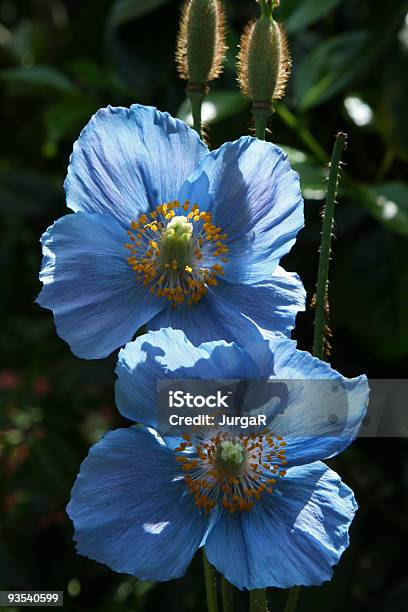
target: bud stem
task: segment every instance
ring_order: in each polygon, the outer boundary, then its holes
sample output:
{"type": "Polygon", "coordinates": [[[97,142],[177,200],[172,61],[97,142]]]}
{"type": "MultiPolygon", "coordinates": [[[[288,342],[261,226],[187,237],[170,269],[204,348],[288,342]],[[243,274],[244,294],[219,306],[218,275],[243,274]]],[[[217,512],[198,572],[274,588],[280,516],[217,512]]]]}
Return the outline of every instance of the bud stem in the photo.
{"type": "Polygon", "coordinates": [[[256,137],[261,140],[265,140],[266,131],[269,120],[272,113],[272,107],[270,103],[263,105],[252,104],[252,113],[254,117],[255,121],[255,127],[256,137]]]}
{"type": "Polygon", "coordinates": [[[191,88],[187,87],[186,94],[190,102],[192,111],[194,129],[195,129],[201,138],[203,137],[202,128],[202,105],[205,98],[206,94],[205,88],[191,88]]]}
{"type": "Polygon", "coordinates": [[[329,177],[323,221],[320,251],[316,295],[314,329],[314,333],[313,352],[314,356],[320,359],[324,359],[325,353],[325,337],[326,315],[326,307],[328,295],[328,278],[332,235],[334,220],[335,205],[338,187],[340,170],[341,159],[346,141],[346,135],[340,132],[336,137],[331,160],[329,177]]]}

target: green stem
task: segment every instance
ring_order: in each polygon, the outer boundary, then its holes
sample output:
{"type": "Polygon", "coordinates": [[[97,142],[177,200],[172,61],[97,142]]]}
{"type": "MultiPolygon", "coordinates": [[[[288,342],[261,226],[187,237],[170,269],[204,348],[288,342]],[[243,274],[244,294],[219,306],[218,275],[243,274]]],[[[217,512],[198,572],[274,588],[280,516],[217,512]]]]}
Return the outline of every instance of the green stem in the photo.
{"type": "Polygon", "coordinates": [[[267,121],[260,120],[256,120],[255,125],[255,127],[256,137],[261,140],[265,140],[265,136],[267,125],[267,121]]]}
{"type": "Polygon", "coordinates": [[[284,612],[295,612],[296,610],[300,594],[300,587],[292,587],[294,588],[290,589],[288,599],[285,608],[284,612]]]}
{"type": "Polygon", "coordinates": [[[387,149],[384,156],[377,174],[377,181],[381,181],[385,178],[392,166],[394,162],[395,158],[395,153],[393,149],[387,149]]]}
{"type": "Polygon", "coordinates": [[[249,608],[250,612],[268,612],[267,598],[266,589],[256,589],[258,590],[253,590],[249,592],[250,604],[249,608]]]}
{"type": "Polygon", "coordinates": [[[272,106],[267,104],[260,106],[252,106],[252,113],[255,120],[255,127],[256,137],[261,140],[265,140],[266,131],[269,120],[273,111],[272,106]]]}
{"type": "Polygon", "coordinates": [[[217,589],[217,577],[215,569],[211,565],[208,560],[204,548],[202,550],[204,570],[206,590],[208,612],[218,612],[217,589]]]}
{"type": "Polygon", "coordinates": [[[329,157],[323,147],[318,142],[311,133],[301,122],[286,106],[281,103],[276,105],[276,112],[291,130],[295,132],[302,141],[321,163],[325,164],[329,161],[329,157]]]}
{"type": "Polygon", "coordinates": [[[338,187],[341,159],[346,140],[346,135],[340,132],[336,137],[331,160],[328,185],[323,220],[317,283],[316,294],[313,350],[313,354],[320,359],[324,359],[325,340],[326,308],[328,292],[328,278],[332,235],[335,205],[338,187]]]}
{"type": "Polygon", "coordinates": [[[222,592],[222,596],[223,612],[233,612],[234,608],[234,587],[222,576],[221,580],[222,592]]]}
{"type": "Polygon", "coordinates": [[[205,87],[193,87],[189,85],[186,90],[186,94],[190,102],[192,111],[194,129],[195,129],[201,138],[203,137],[202,114],[202,107],[206,94],[205,87]]]}

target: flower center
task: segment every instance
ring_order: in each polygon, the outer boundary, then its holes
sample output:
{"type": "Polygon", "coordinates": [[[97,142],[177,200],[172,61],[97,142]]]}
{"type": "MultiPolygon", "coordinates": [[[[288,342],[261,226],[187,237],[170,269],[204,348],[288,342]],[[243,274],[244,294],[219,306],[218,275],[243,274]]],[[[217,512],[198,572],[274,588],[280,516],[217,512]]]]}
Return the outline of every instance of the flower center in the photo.
{"type": "Polygon", "coordinates": [[[175,216],[168,224],[166,228],[162,233],[160,258],[163,267],[167,264],[172,264],[174,260],[177,262],[177,268],[183,269],[187,266],[191,266],[193,255],[193,225],[189,222],[185,216],[175,216]]]}
{"type": "Polygon", "coordinates": [[[228,262],[226,255],[229,249],[224,245],[228,234],[222,234],[221,228],[212,224],[212,213],[203,211],[201,213],[197,204],[191,206],[187,200],[182,206],[178,200],[170,203],[157,206],[155,210],[148,214],[141,214],[136,221],[132,221],[128,233],[130,241],[124,245],[130,254],[127,260],[128,264],[136,273],[137,279],[150,287],[150,292],[170,301],[174,307],[186,300],[189,305],[199,302],[208,291],[208,287],[216,286],[218,282],[217,278],[224,274],[223,264],[228,262]],[[180,214],[176,215],[176,209],[180,214]]]}
{"type": "Polygon", "coordinates": [[[278,479],[286,474],[285,442],[282,437],[266,429],[258,434],[231,436],[225,432],[220,432],[209,439],[205,438],[192,441],[191,435],[183,435],[184,441],[175,449],[177,462],[181,463],[181,469],[187,473],[184,478],[187,489],[194,496],[195,504],[209,513],[218,503],[231,513],[251,509],[264,493],[271,494],[278,479]]]}
{"type": "Polygon", "coordinates": [[[230,474],[239,474],[245,460],[244,447],[242,444],[228,440],[223,440],[217,449],[216,466],[220,471],[224,471],[230,474]]]}

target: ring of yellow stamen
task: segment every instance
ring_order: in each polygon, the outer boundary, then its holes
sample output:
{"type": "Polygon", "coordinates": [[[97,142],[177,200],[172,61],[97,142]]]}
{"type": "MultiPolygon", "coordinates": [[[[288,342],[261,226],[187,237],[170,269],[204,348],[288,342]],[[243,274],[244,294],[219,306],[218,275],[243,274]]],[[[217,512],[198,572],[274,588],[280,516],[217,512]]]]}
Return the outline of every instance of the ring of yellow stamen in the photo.
{"type": "Polygon", "coordinates": [[[259,433],[248,435],[231,436],[225,432],[220,432],[210,438],[193,442],[190,436],[184,436],[184,441],[176,449],[176,461],[180,463],[182,471],[186,473],[184,479],[188,492],[193,495],[196,506],[208,513],[218,504],[231,513],[238,511],[249,511],[263,494],[271,494],[279,478],[285,476],[287,461],[285,455],[286,442],[280,437],[266,429],[259,433]]]}
{"type": "Polygon", "coordinates": [[[177,201],[158,205],[155,210],[147,214],[140,215],[138,219],[131,222],[128,232],[129,240],[124,246],[129,252],[127,263],[136,274],[138,280],[148,287],[151,293],[167,299],[174,307],[187,301],[190,305],[199,302],[208,291],[209,287],[218,285],[218,278],[224,275],[224,264],[228,262],[228,247],[224,244],[228,234],[223,233],[221,228],[213,224],[211,212],[200,211],[197,204],[192,205],[187,201],[182,204],[177,201]]]}

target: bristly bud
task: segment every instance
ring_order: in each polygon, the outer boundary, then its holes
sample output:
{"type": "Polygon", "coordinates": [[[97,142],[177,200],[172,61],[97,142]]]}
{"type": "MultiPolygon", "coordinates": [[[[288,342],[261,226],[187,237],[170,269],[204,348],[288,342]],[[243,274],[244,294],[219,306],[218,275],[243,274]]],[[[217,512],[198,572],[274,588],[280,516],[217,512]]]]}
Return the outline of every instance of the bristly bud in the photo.
{"type": "Polygon", "coordinates": [[[272,18],[272,11],[279,4],[277,0],[260,0],[262,14],[258,20],[248,24],[241,39],[240,50],[238,57],[238,78],[240,87],[244,94],[251,98],[253,105],[253,112],[255,116],[260,113],[269,118],[270,114],[273,110],[273,101],[284,97],[287,81],[290,75],[291,63],[286,36],[283,27],[272,18]]]}
{"type": "Polygon", "coordinates": [[[226,51],[225,36],[225,18],[222,4],[220,0],[186,0],[181,19],[177,45],[176,58],[180,76],[189,82],[188,87],[206,89],[207,82],[216,78],[221,74],[226,51]]]}

